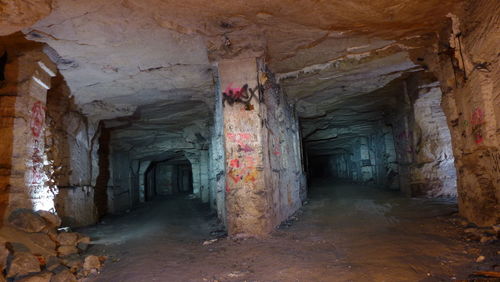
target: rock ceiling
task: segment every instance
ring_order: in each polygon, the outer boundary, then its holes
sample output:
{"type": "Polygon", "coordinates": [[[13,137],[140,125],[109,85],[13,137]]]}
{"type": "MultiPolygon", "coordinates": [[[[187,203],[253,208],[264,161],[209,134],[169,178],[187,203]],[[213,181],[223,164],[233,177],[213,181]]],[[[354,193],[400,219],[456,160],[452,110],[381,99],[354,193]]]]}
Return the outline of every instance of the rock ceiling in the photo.
{"type": "MultiPolygon", "coordinates": [[[[344,117],[355,116],[376,104],[369,94],[408,73],[422,69],[411,59],[420,48],[433,43],[432,34],[446,23],[448,14],[459,8],[461,1],[455,0],[305,0],[299,1],[291,0],[271,1],[265,0],[239,1],[201,0],[168,1],[154,0],[10,0],[0,2],[0,35],[6,35],[22,29],[27,39],[47,43],[46,53],[55,61],[66,80],[77,103],[85,113],[95,120],[137,115],[145,112],[145,105],[165,103],[170,115],[184,115],[187,119],[197,119],[181,103],[188,101],[206,103],[205,112],[209,113],[214,94],[214,67],[218,59],[253,54],[264,55],[292,101],[297,103],[299,114],[305,118],[323,117],[323,122],[333,121],[332,115],[342,113],[344,117]]],[[[186,124],[196,124],[197,120],[192,120],[186,124]]],[[[307,129],[311,132],[315,130],[313,126],[307,129]]],[[[360,120],[370,118],[369,114],[360,120]]]]}

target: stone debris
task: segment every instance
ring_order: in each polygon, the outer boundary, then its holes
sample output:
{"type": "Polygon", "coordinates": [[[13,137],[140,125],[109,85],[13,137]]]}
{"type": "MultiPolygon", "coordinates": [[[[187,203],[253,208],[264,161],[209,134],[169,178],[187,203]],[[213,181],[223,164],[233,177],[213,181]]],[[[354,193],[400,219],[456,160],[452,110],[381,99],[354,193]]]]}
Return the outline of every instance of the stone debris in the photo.
{"type": "Polygon", "coordinates": [[[36,274],[21,278],[21,279],[17,281],[21,282],[50,282],[53,275],[51,272],[42,272],[37,274],[36,274]]]}
{"type": "Polygon", "coordinates": [[[25,252],[15,253],[7,273],[7,278],[13,278],[20,277],[31,274],[40,272],[41,270],[40,266],[40,262],[37,257],[30,253],[25,252]]]}
{"type": "Polygon", "coordinates": [[[485,256],[481,256],[483,255],[479,256],[476,260],[476,262],[478,262],[479,263],[484,261],[485,260],[485,256]]]}
{"type": "Polygon", "coordinates": [[[218,239],[210,239],[212,240],[208,240],[203,242],[203,246],[210,245],[218,241],[218,239]]]}
{"type": "Polygon", "coordinates": [[[81,253],[87,250],[91,242],[90,237],[76,232],[57,232],[61,222],[58,216],[49,212],[41,211],[36,212],[26,209],[17,209],[8,218],[9,227],[13,233],[0,233],[0,273],[0,282],[8,280],[30,282],[57,282],[78,281],[92,274],[98,274],[106,257],[98,257],[93,255],[85,256],[81,253]]]}
{"type": "Polygon", "coordinates": [[[39,232],[43,230],[47,225],[47,221],[45,221],[43,217],[36,213],[28,209],[17,209],[10,214],[8,218],[8,223],[14,227],[20,230],[27,232],[39,232]]]}

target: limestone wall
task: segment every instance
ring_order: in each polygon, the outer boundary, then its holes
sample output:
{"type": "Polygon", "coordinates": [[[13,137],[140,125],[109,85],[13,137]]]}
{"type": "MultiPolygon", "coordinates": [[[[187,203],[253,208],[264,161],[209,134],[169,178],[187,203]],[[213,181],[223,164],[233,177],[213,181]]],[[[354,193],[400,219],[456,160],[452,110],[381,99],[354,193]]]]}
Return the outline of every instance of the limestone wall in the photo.
{"type": "Polygon", "coordinates": [[[302,165],[300,130],[297,113],[295,111],[282,90],[276,82],[273,75],[261,61],[259,67],[259,83],[263,86],[262,93],[261,102],[264,107],[261,107],[261,114],[263,126],[262,131],[262,139],[264,158],[264,169],[266,185],[270,192],[270,197],[269,201],[272,208],[272,223],[275,227],[291,215],[302,205],[302,201],[306,199],[307,195],[306,183],[302,165]]]}
{"type": "Polygon", "coordinates": [[[465,13],[456,15],[449,14],[449,26],[439,34],[439,44],[429,51],[427,58],[431,70],[438,77],[443,94],[442,104],[451,132],[455,165],[457,169],[459,208],[460,214],[476,224],[483,225],[499,224],[500,219],[500,66],[498,52],[499,33],[497,28],[500,24],[500,6],[496,0],[481,0],[468,3],[465,8],[465,13]]]}

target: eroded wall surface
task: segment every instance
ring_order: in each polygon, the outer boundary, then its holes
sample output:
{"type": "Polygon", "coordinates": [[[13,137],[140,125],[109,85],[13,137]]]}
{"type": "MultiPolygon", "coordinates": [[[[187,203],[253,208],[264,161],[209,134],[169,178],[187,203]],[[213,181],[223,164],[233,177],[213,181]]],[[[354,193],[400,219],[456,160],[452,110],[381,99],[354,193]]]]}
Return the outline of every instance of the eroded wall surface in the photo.
{"type": "Polygon", "coordinates": [[[459,210],[461,215],[473,222],[480,225],[491,225],[500,223],[500,125],[500,67],[498,52],[500,13],[500,6],[496,0],[482,0],[468,3],[464,13],[456,15],[449,14],[450,19],[449,26],[439,34],[439,43],[434,49],[429,51],[430,68],[439,79],[443,95],[443,106],[451,132],[458,182],[459,210]]]}

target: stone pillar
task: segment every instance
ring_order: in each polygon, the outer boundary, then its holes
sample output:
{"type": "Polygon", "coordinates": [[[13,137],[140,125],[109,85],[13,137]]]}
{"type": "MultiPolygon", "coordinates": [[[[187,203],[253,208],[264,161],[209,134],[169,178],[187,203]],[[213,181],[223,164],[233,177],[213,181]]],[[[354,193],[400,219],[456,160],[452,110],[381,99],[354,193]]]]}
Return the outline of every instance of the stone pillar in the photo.
{"type": "Polygon", "coordinates": [[[201,174],[200,156],[199,151],[195,151],[193,152],[187,152],[186,155],[191,164],[192,173],[192,177],[193,183],[192,181],[193,189],[193,194],[200,198],[201,198],[201,174]]]}
{"type": "Polygon", "coordinates": [[[208,176],[209,172],[208,155],[208,150],[201,150],[200,153],[200,189],[201,199],[203,203],[208,203],[209,201],[209,180],[208,176]]]}
{"type": "Polygon", "coordinates": [[[58,188],[46,182],[50,179],[50,167],[45,150],[45,116],[47,92],[51,84],[51,77],[55,77],[56,67],[39,51],[27,51],[6,66],[6,82],[1,91],[0,126],[2,135],[1,148],[0,179],[2,216],[7,216],[13,210],[17,208],[29,208],[35,210],[46,210],[55,211],[54,200],[58,188]]]}
{"type": "MultiPolygon", "coordinates": [[[[245,234],[258,236],[267,234],[273,227],[269,219],[268,206],[263,169],[263,158],[264,150],[261,138],[262,121],[259,116],[260,110],[260,105],[255,97],[248,105],[236,101],[233,105],[223,99],[223,114],[226,169],[226,196],[227,228],[230,235],[245,234]]],[[[249,89],[256,90],[258,86],[257,75],[257,62],[255,58],[236,60],[227,60],[219,62],[219,76],[221,88],[220,92],[233,93],[243,92],[250,93],[250,91],[245,91],[245,86],[249,89]]]]}

